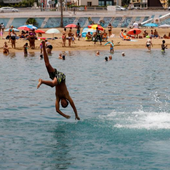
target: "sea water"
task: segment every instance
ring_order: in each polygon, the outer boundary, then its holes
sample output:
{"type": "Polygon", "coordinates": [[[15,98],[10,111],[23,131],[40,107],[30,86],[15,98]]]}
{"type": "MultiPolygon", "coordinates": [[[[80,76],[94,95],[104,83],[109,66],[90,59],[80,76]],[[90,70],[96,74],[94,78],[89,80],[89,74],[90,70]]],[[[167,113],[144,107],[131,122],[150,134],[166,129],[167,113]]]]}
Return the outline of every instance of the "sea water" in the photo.
{"type": "Polygon", "coordinates": [[[60,108],[64,112],[72,117],[68,120],[56,113],[55,108],[55,88],[53,88],[43,85],[38,89],[36,88],[39,78],[50,80],[43,61],[39,59],[39,53],[31,53],[28,57],[24,57],[22,53],[12,53],[8,56],[0,55],[0,162],[0,170],[54,170],[58,169],[99,170],[97,169],[108,170],[167,170],[170,166],[170,59],[170,52],[168,49],[164,55],[160,50],[153,50],[150,53],[145,50],[125,50],[125,57],[120,56],[122,51],[116,51],[113,55],[113,60],[105,63],[104,58],[110,54],[106,51],[101,51],[100,56],[95,56],[95,51],[65,52],[66,57],[65,61],[58,59],[59,52],[54,52],[49,58],[53,67],[66,74],[66,83],[71,96],[74,100],[81,121],[75,121],[74,113],[70,105],[67,109],[60,108]]]}

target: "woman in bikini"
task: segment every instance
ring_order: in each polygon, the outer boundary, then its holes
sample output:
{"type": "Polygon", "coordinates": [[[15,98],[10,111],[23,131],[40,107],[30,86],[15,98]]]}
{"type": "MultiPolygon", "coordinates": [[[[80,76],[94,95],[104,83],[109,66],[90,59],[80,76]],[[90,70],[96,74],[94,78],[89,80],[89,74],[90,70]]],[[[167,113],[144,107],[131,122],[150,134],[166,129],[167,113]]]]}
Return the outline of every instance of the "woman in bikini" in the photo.
{"type": "Polygon", "coordinates": [[[65,47],[66,45],[66,28],[64,28],[64,30],[62,34],[62,47],[65,47]]]}
{"type": "Polygon", "coordinates": [[[110,22],[108,26],[108,31],[110,37],[112,34],[112,26],[110,22]]]}
{"type": "Polygon", "coordinates": [[[11,35],[11,44],[12,48],[15,48],[16,46],[16,33],[14,31],[13,29],[10,35],[11,35]]]}
{"type": "Polygon", "coordinates": [[[70,28],[68,35],[69,47],[71,46],[72,36],[72,32],[70,28]]]}

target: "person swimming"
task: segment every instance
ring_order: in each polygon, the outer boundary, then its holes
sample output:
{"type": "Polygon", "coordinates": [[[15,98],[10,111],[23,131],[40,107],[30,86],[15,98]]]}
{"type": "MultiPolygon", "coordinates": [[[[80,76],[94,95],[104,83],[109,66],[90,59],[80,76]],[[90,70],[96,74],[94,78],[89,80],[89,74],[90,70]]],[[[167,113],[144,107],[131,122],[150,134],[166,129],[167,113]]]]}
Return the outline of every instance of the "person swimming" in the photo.
{"type": "Polygon", "coordinates": [[[123,51],[122,54],[123,58],[125,55],[125,53],[123,51]]]}
{"type": "Polygon", "coordinates": [[[105,61],[107,62],[108,61],[108,57],[105,57],[105,61]]]}
{"type": "Polygon", "coordinates": [[[98,50],[96,53],[96,56],[99,56],[100,54],[100,52],[98,50]]]}
{"type": "Polygon", "coordinates": [[[109,56],[109,60],[112,60],[112,56],[109,56]]]}

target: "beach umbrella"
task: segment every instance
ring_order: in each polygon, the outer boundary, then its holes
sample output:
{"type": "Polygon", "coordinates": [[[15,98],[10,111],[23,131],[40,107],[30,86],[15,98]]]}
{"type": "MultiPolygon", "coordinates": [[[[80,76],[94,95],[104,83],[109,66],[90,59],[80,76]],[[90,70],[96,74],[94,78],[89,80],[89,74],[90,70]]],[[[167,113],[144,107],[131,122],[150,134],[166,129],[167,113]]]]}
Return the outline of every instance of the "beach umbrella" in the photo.
{"type": "Polygon", "coordinates": [[[162,24],[164,25],[160,25],[159,28],[170,28],[170,25],[166,24],[162,24]]]}
{"type": "Polygon", "coordinates": [[[28,31],[32,29],[36,29],[35,30],[38,28],[30,24],[28,25],[23,25],[18,28],[19,29],[28,31]]]}
{"type": "Polygon", "coordinates": [[[44,31],[39,29],[34,31],[37,33],[45,34],[44,33],[46,32],[44,31]]]}
{"type": "MultiPolygon", "coordinates": [[[[19,30],[15,28],[12,28],[13,31],[14,30],[15,32],[19,32],[19,30]]],[[[8,28],[3,31],[8,32],[9,32],[9,31],[11,28],[8,28]]]]}
{"type": "Polygon", "coordinates": [[[57,29],[55,29],[51,28],[53,29],[49,29],[44,33],[51,34],[57,34],[61,32],[57,29]]]}
{"type": "Polygon", "coordinates": [[[92,24],[94,25],[89,25],[88,28],[96,29],[97,26],[98,28],[98,30],[102,30],[103,32],[104,28],[103,27],[97,24],[92,24]]]}
{"type": "Polygon", "coordinates": [[[23,26],[17,28],[20,30],[30,31],[30,28],[23,26]]]}
{"type": "Polygon", "coordinates": [[[158,27],[158,24],[154,23],[147,23],[142,26],[146,27],[158,27]]]}
{"type": "Polygon", "coordinates": [[[134,28],[130,30],[127,32],[127,34],[132,35],[137,35],[141,33],[141,30],[137,28],[134,28]]]}
{"type": "Polygon", "coordinates": [[[68,28],[72,27],[70,28],[74,28],[78,27],[74,24],[70,24],[64,27],[68,28]]]}
{"type": "Polygon", "coordinates": [[[84,28],[82,32],[88,32],[86,33],[91,32],[96,32],[96,30],[94,29],[88,28],[84,28]]]}
{"type": "Polygon", "coordinates": [[[49,34],[53,34],[53,38],[54,38],[54,34],[57,34],[61,32],[57,29],[55,29],[51,28],[53,29],[48,29],[45,33],[49,34]]]}

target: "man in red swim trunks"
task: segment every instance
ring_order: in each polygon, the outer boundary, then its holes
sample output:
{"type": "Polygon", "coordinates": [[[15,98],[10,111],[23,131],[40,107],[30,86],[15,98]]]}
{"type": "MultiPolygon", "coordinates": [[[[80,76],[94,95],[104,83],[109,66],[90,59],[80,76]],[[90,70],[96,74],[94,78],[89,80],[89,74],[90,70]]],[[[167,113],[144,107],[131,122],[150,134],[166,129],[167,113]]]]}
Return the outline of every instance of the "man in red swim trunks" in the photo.
{"type": "Polygon", "coordinates": [[[68,102],[69,102],[73,109],[75,114],[75,119],[80,120],[80,118],[78,116],[77,110],[71,97],[70,96],[65,83],[66,76],[61,72],[57,71],[57,69],[54,69],[51,65],[49,61],[45,46],[45,42],[43,41],[42,40],[42,45],[44,57],[44,61],[48,72],[50,77],[52,80],[53,81],[48,81],[40,79],[39,80],[39,84],[38,82],[37,88],[38,88],[42,85],[40,84],[44,84],[51,87],[56,87],[56,100],[55,107],[56,105],[56,110],[59,114],[68,119],[70,118],[70,116],[65,114],[59,110],[59,104],[60,100],[61,102],[62,107],[66,108],[68,106],[68,102]]]}

